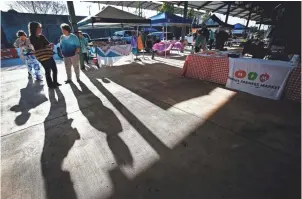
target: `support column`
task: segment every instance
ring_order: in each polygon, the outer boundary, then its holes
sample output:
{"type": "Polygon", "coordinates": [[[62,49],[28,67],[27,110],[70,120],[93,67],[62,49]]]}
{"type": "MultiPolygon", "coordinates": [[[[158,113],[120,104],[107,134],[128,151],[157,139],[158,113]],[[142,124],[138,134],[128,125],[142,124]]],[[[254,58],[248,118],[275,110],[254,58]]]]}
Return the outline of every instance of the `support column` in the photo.
{"type": "Polygon", "coordinates": [[[73,31],[73,32],[77,32],[78,30],[76,19],[75,12],[74,8],[73,1],[67,1],[67,5],[69,14],[72,27],[73,31]]]}
{"type": "Polygon", "coordinates": [[[262,25],[260,22],[258,30],[262,29],[261,28],[261,24],[262,25]]]}
{"type": "Polygon", "coordinates": [[[228,3],[227,11],[226,16],[225,23],[229,22],[228,21],[229,13],[230,13],[231,3],[228,3]]]}
{"type": "MultiPolygon", "coordinates": [[[[188,3],[188,1],[185,1],[184,4],[184,10],[183,17],[186,21],[187,17],[188,3]]],[[[186,29],[186,25],[182,27],[182,31],[181,35],[182,41],[184,41],[186,29]]]]}
{"type": "Polygon", "coordinates": [[[250,10],[248,17],[248,18],[247,22],[246,27],[248,27],[250,19],[252,12],[252,10],[250,10]]]}
{"type": "Polygon", "coordinates": [[[98,7],[100,12],[100,3],[98,1],[98,7]]]}

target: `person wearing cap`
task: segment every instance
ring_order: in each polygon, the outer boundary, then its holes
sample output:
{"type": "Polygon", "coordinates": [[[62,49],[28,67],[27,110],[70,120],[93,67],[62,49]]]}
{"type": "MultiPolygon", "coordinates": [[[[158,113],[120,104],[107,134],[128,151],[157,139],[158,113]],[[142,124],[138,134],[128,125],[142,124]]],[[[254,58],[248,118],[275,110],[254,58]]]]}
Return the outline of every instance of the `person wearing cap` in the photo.
{"type": "MultiPolygon", "coordinates": [[[[87,38],[84,37],[82,33],[82,31],[78,31],[77,34],[79,38],[81,49],[81,55],[88,65],[89,64],[88,51],[88,42],[87,38]]],[[[83,70],[85,69],[85,65],[81,65],[81,69],[83,70]]],[[[81,64],[83,64],[82,62],[81,64]]]]}

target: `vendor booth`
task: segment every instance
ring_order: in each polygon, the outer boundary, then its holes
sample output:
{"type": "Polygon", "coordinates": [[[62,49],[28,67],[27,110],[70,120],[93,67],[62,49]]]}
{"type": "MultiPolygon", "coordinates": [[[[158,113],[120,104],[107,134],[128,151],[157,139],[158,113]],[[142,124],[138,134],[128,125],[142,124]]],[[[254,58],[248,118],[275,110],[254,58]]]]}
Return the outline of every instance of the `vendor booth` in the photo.
{"type": "MultiPolygon", "coordinates": [[[[150,27],[151,20],[126,12],[110,6],[109,6],[97,14],[93,16],[89,16],[79,22],[78,23],[79,28],[86,28],[90,27],[95,28],[102,28],[123,27],[121,28],[137,26],[141,24],[149,25],[150,27]]],[[[128,35],[134,37],[129,45],[125,41],[119,40],[113,40],[109,39],[105,42],[94,42],[93,47],[94,47],[98,63],[99,66],[103,65],[107,65],[112,66],[115,62],[119,60],[125,56],[130,56],[129,59],[133,60],[133,56],[132,52],[134,52],[134,48],[137,48],[136,41],[137,35],[128,35]]]]}
{"type": "Polygon", "coordinates": [[[280,99],[281,97],[297,101],[301,101],[301,66],[297,65],[292,62],[246,58],[231,58],[229,55],[238,53],[229,51],[230,52],[220,52],[204,53],[189,55],[187,57],[183,69],[182,75],[187,77],[199,79],[225,85],[229,88],[249,93],[255,95],[276,100],[280,99]]]}
{"type": "Polygon", "coordinates": [[[167,13],[160,13],[150,18],[152,26],[156,27],[159,26],[163,27],[163,35],[165,33],[167,34],[163,36],[164,40],[159,43],[154,44],[153,49],[154,50],[156,51],[158,55],[165,56],[169,54],[170,54],[170,50],[175,49],[181,52],[184,48],[182,43],[178,41],[176,41],[168,40],[167,32],[167,27],[170,26],[179,26],[177,27],[190,26],[192,23],[192,19],[186,19],[182,17],[173,14],[167,13]]]}

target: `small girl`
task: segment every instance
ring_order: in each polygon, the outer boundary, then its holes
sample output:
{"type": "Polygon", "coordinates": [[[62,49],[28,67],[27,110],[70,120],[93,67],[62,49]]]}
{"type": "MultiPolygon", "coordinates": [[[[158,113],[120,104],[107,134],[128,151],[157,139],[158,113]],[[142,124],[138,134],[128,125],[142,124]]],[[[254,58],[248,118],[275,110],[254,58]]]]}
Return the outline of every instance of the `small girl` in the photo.
{"type": "Polygon", "coordinates": [[[22,30],[19,30],[16,35],[17,35],[18,39],[15,41],[14,45],[16,48],[20,48],[20,56],[22,60],[24,60],[28,68],[28,78],[31,79],[32,77],[32,71],[34,68],[35,79],[39,81],[42,81],[40,73],[40,66],[38,61],[34,55],[33,56],[34,50],[34,48],[30,41],[27,37],[26,33],[22,30]]]}

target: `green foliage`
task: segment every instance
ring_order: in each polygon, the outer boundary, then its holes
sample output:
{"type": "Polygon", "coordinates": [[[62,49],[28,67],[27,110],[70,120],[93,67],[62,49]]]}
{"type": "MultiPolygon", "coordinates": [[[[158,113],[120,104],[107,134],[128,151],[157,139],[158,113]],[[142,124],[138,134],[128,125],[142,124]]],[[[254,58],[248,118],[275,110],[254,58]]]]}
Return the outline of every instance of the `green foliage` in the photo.
{"type": "Polygon", "coordinates": [[[249,27],[249,31],[253,33],[257,32],[258,31],[258,27],[256,26],[251,26],[253,27],[249,27]]]}
{"type": "Polygon", "coordinates": [[[202,15],[202,20],[203,22],[208,19],[211,15],[209,11],[205,11],[207,12],[202,15]]]}
{"type": "Polygon", "coordinates": [[[194,12],[193,8],[191,8],[188,13],[187,18],[192,19],[194,18],[194,12]]]}
{"type": "Polygon", "coordinates": [[[167,13],[174,14],[174,5],[168,2],[163,2],[162,6],[160,7],[158,11],[162,13],[165,12],[167,13]]]}

